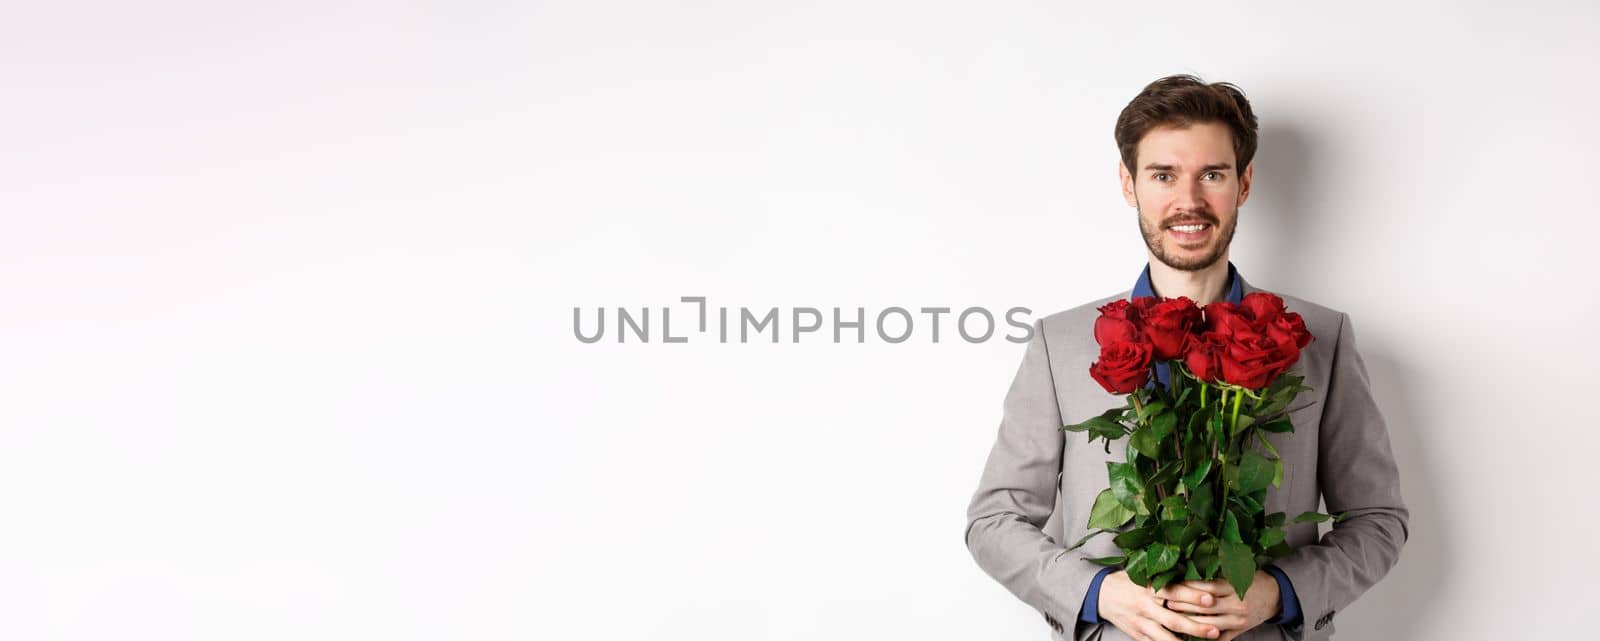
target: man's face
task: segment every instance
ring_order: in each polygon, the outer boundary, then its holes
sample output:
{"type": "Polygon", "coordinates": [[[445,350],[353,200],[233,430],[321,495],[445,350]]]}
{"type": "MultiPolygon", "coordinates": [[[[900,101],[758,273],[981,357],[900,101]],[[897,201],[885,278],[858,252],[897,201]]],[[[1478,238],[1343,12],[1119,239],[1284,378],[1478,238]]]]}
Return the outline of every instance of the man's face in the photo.
{"type": "Polygon", "coordinates": [[[1156,259],[1179,271],[1199,271],[1212,266],[1225,256],[1235,230],[1238,209],[1248,197],[1253,165],[1240,172],[1236,165],[1230,130],[1222,123],[1206,122],[1184,128],[1158,127],[1151,130],[1138,142],[1135,170],[1118,163],[1124,195],[1129,205],[1137,208],[1140,229],[1149,250],[1156,259]],[[1187,223],[1204,225],[1198,231],[1186,232],[1175,228],[1187,223]]]}

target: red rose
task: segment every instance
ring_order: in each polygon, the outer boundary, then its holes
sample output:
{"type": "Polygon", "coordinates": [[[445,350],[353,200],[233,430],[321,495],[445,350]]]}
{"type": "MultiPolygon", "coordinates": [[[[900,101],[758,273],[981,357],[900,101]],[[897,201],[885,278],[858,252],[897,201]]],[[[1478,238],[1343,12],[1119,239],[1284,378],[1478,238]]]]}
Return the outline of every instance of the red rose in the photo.
{"type": "Polygon", "coordinates": [[[1145,342],[1124,340],[1102,346],[1099,359],[1090,366],[1090,375],[1111,394],[1129,394],[1143,386],[1148,382],[1152,352],[1151,344],[1145,342]]]}
{"type": "Polygon", "coordinates": [[[1189,298],[1181,297],[1163,300],[1153,305],[1143,318],[1143,326],[1147,338],[1154,348],[1154,359],[1169,360],[1183,357],[1184,344],[1193,329],[1201,323],[1203,313],[1189,298]]]}
{"type": "Polygon", "coordinates": [[[1143,340],[1143,332],[1140,325],[1138,311],[1126,300],[1117,300],[1098,308],[1102,315],[1095,320],[1094,335],[1099,345],[1103,347],[1122,341],[1138,342],[1143,340]]]}
{"type": "Polygon", "coordinates": [[[1285,313],[1284,303],[1281,298],[1271,293],[1258,291],[1244,296],[1239,304],[1241,312],[1259,325],[1267,324],[1285,313]]]}
{"type": "Polygon", "coordinates": [[[1131,306],[1137,319],[1145,319],[1149,317],[1150,313],[1163,299],[1155,297],[1135,297],[1132,302],[1131,306]]]}
{"type": "Polygon", "coordinates": [[[1249,337],[1264,335],[1264,330],[1241,314],[1230,314],[1221,316],[1215,326],[1208,328],[1226,339],[1237,339],[1242,340],[1249,337]]]}
{"type": "Polygon", "coordinates": [[[1250,389],[1262,389],[1280,374],[1291,366],[1298,358],[1298,348],[1286,349],[1276,341],[1264,334],[1241,334],[1226,338],[1226,346],[1220,355],[1222,378],[1228,383],[1250,389]]]}
{"type": "Polygon", "coordinates": [[[1304,348],[1313,338],[1305,326],[1302,317],[1298,313],[1288,312],[1275,318],[1265,326],[1267,334],[1281,345],[1292,345],[1297,349],[1304,348]]]}
{"type": "Polygon", "coordinates": [[[1202,325],[1203,331],[1214,331],[1226,337],[1238,332],[1243,331],[1258,333],[1250,319],[1245,315],[1236,304],[1226,301],[1217,301],[1204,306],[1203,314],[1204,320],[1202,325]]]}
{"type": "Polygon", "coordinates": [[[1114,316],[1120,318],[1126,318],[1128,311],[1131,306],[1130,301],[1123,299],[1119,299],[1110,302],[1097,308],[1103,316],[1114,316]]]}
{"type": "Polygon", "coordinates": [[[1191,335],[1186,347],[1184,358],[1185,367],[1199,380],[1209,383],[1215,383],[1220,373],[1220,354],[1227,347],[1221,336],[1213,332],[1207,332],[1199,335],[1191,335]]]}

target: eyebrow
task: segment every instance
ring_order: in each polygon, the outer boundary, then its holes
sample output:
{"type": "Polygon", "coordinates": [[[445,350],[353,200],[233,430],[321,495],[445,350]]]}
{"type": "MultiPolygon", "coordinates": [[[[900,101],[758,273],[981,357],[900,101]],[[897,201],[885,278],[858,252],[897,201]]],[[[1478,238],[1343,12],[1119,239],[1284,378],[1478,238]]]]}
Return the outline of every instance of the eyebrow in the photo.
{"type": "MultiPolygon", "coordinates": [[[[1202,172],[1214,170],[1224,170],[1233,169],[1230,163],[1213,163],[1202,166],[1199,170],[1202,172]]],[[[1164,164],[1151,163],[1144,167],[1144,171],[1173,171],[1176,166],[1164,164]]]]}

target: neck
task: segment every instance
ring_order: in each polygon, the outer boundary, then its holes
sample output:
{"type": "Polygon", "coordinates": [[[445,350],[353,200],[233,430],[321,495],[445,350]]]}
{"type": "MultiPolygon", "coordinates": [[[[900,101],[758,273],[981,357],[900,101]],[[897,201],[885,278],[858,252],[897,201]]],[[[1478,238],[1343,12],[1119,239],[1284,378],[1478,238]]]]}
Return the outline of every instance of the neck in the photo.
{"type": "Polygon", "coordinates": [[[1198,271],[1184,271],[1173,268],[1151,256],[1149,262],[1151,285],[1158,297],[1169,298],[1186,297],[1201,306],[1224,299],[1227,293],[1224,288],[1228,285],[1228,258],[1225,253],[1218,261],[1206,269],[1198,271]]]}

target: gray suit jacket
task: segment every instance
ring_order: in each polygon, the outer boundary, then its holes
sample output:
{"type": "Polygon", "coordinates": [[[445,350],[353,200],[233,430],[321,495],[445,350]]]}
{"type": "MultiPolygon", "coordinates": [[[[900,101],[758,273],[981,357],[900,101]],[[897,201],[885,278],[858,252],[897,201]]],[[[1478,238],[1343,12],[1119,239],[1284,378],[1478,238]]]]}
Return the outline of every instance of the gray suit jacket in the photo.
{"type": "MultiPolygon", "coordinates": [[[[1080,422],[1122,403],[1090,378],[1087,370],[1100,353],[1092,332],[1099,305],[1132,295],[1130,290],[1036,320],[1023,360],[1006,396],[998,434],[967,512],[966,544],[980,567],[1009,591],[1044,615],[1058,639],[1120,641],[1130,638],[1108,623],[1076,623],[1091,579],[1100,568],[1085,559],[1120,554],[1108,534],[1056,559],[1062,550],[1088,533],[1089,511],[1097,494],[1108,486],[1105,461],[1126,459],[1125,439],[1114,443],[1108,456],[1102,444],[1058,428],[1080,422]]],[[[1300,313],[1314,337],[1290,372],[1303,376],[1310,388],[1291,403],[1294,433],[1269,435],[1285,463],[1282,486],[1268,489],[1267,512],[1284,511],[1291,520],[1303,511],[1319,510],[1319,497],[1331,513],[1348,512],[1350,516],[1319,538],[1315,523],[1289,525],[1287,540],[1295,552],[1273,562],[1288,575],[1303,610],[1299,626],[1263,625],[1238,638],[1247,640],[1328,639],[1334,633],[1333,616],[1375,584],[1397,561],[1408,534],[1408,519],[1385,422],[1374,400],[1348,315],[1281,293],[1288,311],[1300,313]]],[[[1240,276],[1243,294],[1258,291],[1240,276]]]]}

